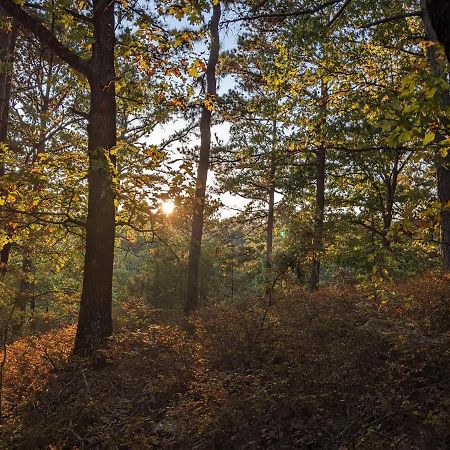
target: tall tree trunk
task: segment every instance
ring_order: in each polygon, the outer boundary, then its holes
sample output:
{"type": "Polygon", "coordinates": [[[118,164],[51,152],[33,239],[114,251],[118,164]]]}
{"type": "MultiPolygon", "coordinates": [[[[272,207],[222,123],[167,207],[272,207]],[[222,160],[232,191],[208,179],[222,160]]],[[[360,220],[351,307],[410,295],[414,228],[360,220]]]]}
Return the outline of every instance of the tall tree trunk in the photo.
{"type": "Polygon", "coordinates": [[[435,31],[435,33],[440,42],[444,45],[447,58],[450,63],[450,29],[449,25],[450,21],[450,2],[447,0],[421,0],[422,10],[426,12],[426,20],[430,21],[435,31]]]}
{"type": "MultiPolygon", "coordinates": [[[[14,56],[15,46],[17,35],[17,23],[13,19],[10,28],[5,25],[5,20],[7,16],[6,12],[0,6],[0,19],[3,23],[3,27],[0,31],[0,143],[6,144],[7,140],[9,116],[9,111],[11,96],[12,67],[14,56]]],[[[0,248],[0,281],[3,281],[7,271],[9,257],[12,245],[9,241],[0,248]]],[[[5,164],[3,160],[0,160],[0,177],[5,176],[5,164]]],[[[9,236],[10,232],[6,223],[6,232],[9,236]]]]}
{"type": "Polygon", "coordinates": [[[92,54],[89,60],[83,59],[59,41],[55,35],[37,18],[29,14],[13,0],[0,0],[4,8],[35,35],[75,70],[87,77],[90,88],[90,106],[88,130],[88,155],[89,159],[88,180],[89,191],[88,198],[88,213],[86,229],[86,245],[83,284],[74,353],[80,355],[87,355],[103,344],[112,333],[112,283],[115,229],[115,214],[113,176],[115,161],[110,151],[116,146],[116,110],[114,57],[115,43],[115,2],[110,0],[93,0],[93,33],[92,54]]]}
{"type": "MultiPolygon", "coordinates": [[[[316,176],[315,212],[313,229],[312,257],[311,272],[309,282],[309,287],[311,291],[317,290],[320,279],[320,272],[321,254],[323,251],[323,232],[324,224],[325,202],[326,165],[326,149],[323,145],[317,149],[315,158],[316,176]]],[[[326,83],[322,81],[321,90],[321,108],[320,129],[322,129],[326,119],[326,112],[328,92],[326,83]]]]}
{"type": "Polygon", "coordinates": [[[74,352],[79,355],[92,353],[97,347],[101,346],[112,333],[112,285],[115,230],[115,215],[113,175],[115,159],[110,152],[116,145],[116,110],[114,57],[115,39],[114,24],[115,26],[114,2],[100,0],[94,2],[94,40],[89,81],[91,94],[88,133],[88,147],[89,163],[88,180],[89,186],[85,260],[81,300],[74,352]]]}
{"type": "MultiPolygon", "coordinates": [[[[204,213],[206,193],[206,188],[209,166],[211,143],[211,120],[212,112],[208,105],[204,104],[201,115],[200,126],[201,142],[195,194],[193,204],[193,215],[188,264],[186,294],[184,308],[186,314],[193,312],[197,308],[198,302],[198,292],[201,248],[204,220],[204,213]]],[[[210,52],[206,72],[206,76],[207,90],[206,88],[207,99],[215,103],[217,94],[216,67],[219,55],[219,25],[221,14],[221,7],[220,1],[213,6],[213,12],[210,24],[210,31],[211,37],[210,52]]]]}
{"type": "Polygon", "coordinates": [[[266,244],[265,267],[264,280],[265,278],[265,297],[270,298],[272,294],[272,280],[273,258],[273,233],[275,221],[274,211],[275,207],[276,174],[276,160],[277,126],[277,121],[274,119],[272,129],[272,146],[270,156],[269,190],[268,191],[268,213],[266,233],[266,244]]]}
{"type": "MultiPolygon", "coordinates": [[[[450,152],[443,159],[439,153],[437,156],[438,161],[437,170],[437,183],[438,199],[441,205],[440,221],[441,227],[441,242],[442,268],[445,273],[450,273],[450,163],[450,152]]],[[[450,29],[447,27],[450,22],[450,6],[448,2],[427,0],[421,0],[425,33],[428,40],[435,41],[439,39],[446,47],[446,54],[450,62],[450,29]],[[446,20],[445,28],[442,25],[442,20],[446,20]]],[[[442,68],[440,67],[435,47],[427,47],[427,57],[434,76],[441,78],[445,75],[442,68]]],[[[443,108],[450,106],[450,93],[446,90],[442,96],[441,103],[443,108]]],[[[448,126],[450,122],[448,118],[443,114],[439,114],[440,120],[444,126],[448,126]]],[[[444,138],[444,136],[436,136],[437,143],[444,138]]]]}

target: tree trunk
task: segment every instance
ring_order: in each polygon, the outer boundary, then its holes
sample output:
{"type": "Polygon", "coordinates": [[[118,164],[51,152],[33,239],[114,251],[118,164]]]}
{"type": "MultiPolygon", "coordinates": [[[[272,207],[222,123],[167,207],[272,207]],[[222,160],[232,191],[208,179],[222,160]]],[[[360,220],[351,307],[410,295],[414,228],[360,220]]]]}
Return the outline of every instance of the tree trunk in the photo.
{"type": "Polygon", "coordinates": [[[426,12],[427,20],[430,20],[433,27],[440,42],[444,45],[447,58],[450,63],[450,30],[449,26],[450,20],[450,2],[447,0],[421,0],[422,10],[426,12]]]}
{"type": "Polygon", "coordinates": [[[21,272],[22,272],[16,297],[16,303],[19,310],[25,315],[28,303],[31,307],[31,301],[33,289],[34,284],[32,279],[33,277],[33,262],[31,257],[31,253],[29,248],[24,248],[23,253],[21,272]]]}
{"type": "Polygon", "coordinates": [[[319,148],[316,153],[316,186],[315,209],[313,240],[313,249],[312,264],[309,285],[311,291],[317,290],[320,279],[320,255],[323,250],[323,230],[324,220],[325,198],[326,159],[326,152],[325,148],[319,148]]]}
{"type": "Polygon", "coordinates": [[[381,232],[382,244],[383,248],[388,252],[392,252],[391,247],[391,241],[389,235],[392,225],[394,214],[394,209],[398,183],[398,179],[401,169],[399,168],[400,156],[400,150],[397,149],[393,166],[391,172],[385,176],[385,185],[386,191],[385,204],[382,211],[383,228],[381,232]]]}
{"type": "MultiPolygon", "coordinates": [[[[186,315],[192,312],[197,308],[198,302],[198,291],[201,248],[204,220],[204,213],[206,193],[206,188],[209,166],[211,143],[211,120],[212,112],[208,105],[204,104],[202,111],[200,123],[200,132],[201,136],[200,153],[196,184],[195,194],[193,204],[193,217],[190,244],[187,277],[187,284],[184,308],[186,315]]],[[[211,41],[209,58],[206,70],[207,94],[207,99],[214,103],[217,95],[216,80],[216,67],[219,55],[219,25],[221,14],[220,0],[213,8],[213,12],[210,24],[211,41]]]]}
{"type": "Polygon", "coordinates": [[[265,296],[270,299],[272,292],[272,280],[273,258],[273,233],[275,221],[274,213],[275,205],[276,175],[276,152],[277,130],[277,123],[275,119],[273,122],[272,137],[272,145],[270,157],[269,189],[268,192],[268,212],[266,236],[265,274],[264,272],[265,286],[265,296]]]}
{"type": "MultiPolygon", "coordinates": [[[[11,95],[12,67],[14,56],[15,46],[17,34],[17,24],[15,20],[12,20],[12,24],[9,31],[5,25],[0,31],[0,144],[6,144],[7,140],[9,116],[9,111],[11,95]]],[[[0,281],[3,281],[7,271],[9,257],[12,245],[8,241],[0,250],[0,281]]],[[[5,176],[5,164],[3,160],[0,160],[0,177],[5,176]]],[[[4,10],[0,6],[0,20],[3,21],[6,19],[7,15],[4,10]]],[[[10,232],[6,223],[6,232],[9,236],[10,232]]]]}
{"type": "Polygon", "coordinates": [[[94,41],[91,65],[92,70],[88,79],[91,93],[88,132],[88,151],[89,159],[88,182],[89,186],[85,260],[82,292],[74,353],[80,355],[92,353],[97,348],[105,343],[107,338],[112,334],[112,285],[115,230],[115,192],[113,178],[115,159],[110,152],[116,145],[116,107],[114,54],[115,42],[114,23],[114,2],[96,1],[94,5],[94,41]]]}
{"type": "Polygon", "coordinates": [[[74,353],[78,355],[87,355],[103,344],[112,333],[112,283],[115,229],[115,214],[113,176],[115,160],[110,151],[116,146],[116,112],[114,56],[115,44],[115,2],[108,0],[93,0],[93,33],[92,54],[89,60],[83,59],[59,41],[53,33],[37,18],[29,14],[13,0],[2,0],[3,7],[75,70],[87,77],[90,88],[90,106],[88,130],[88,155],[89,159],[88,180],[89,191],[88,198],[88,213],[86,229],[86,245],[83,284],[74,353]]]}
{"type": "MultiPolygon", "coordinates": [[[[443,159],[439,153],[437,156],[438,161],[437,168],[437,183],[438,199],[441,205],[440,221],[441,229],[441,242],[442,268],[445,273],[450,273],[450,209],[449,205],[450,199],[450,154],[448,153],[443,159]]],[[[450,20],[450,5],[446,4],[448,2],[425,0],[421,0],[425,33],[428,40],[435,41],[439,38],[446,46],[446,54],[450,62],[450,32],[447,27],[450,20]],[[447,19],[446,26],[442,27],[441,20],[447,19]],[[447,35],[446,40],[442,38],[447,35]]],[[[445,75],[439,64],[435,47],[427,47],[427,56],[434,76],[441,78],[445,75]]],[[[445,91],[441,99],[441,104],[444,109],[450,107],[450,93],[445,91]]],[[[446,128],[450,122],[444,114],[439,114],[440,121],[446,128]]],[[[437,143],[444,138],[444,136],[436,136],[437,143]]]]}
{"type": "MultiPolygon", "coordinates": [[[[320,270],[321,254],[323,251],[323,230],[324,224],[325,202],[326,165],[326,148],[322,146],[316,150],[316,158],[315,162],[316,172],[316,184],[315,207],[314,227],[313,236],[311,274],[310,273],[309,287],[311,291],[317,290],[320,279],[320,270]]],[[[326,119],[326,110],[328,91],[326,83],[322,82],[321,91],[321,119],[320,128],[322,128],[326,119]]]]}

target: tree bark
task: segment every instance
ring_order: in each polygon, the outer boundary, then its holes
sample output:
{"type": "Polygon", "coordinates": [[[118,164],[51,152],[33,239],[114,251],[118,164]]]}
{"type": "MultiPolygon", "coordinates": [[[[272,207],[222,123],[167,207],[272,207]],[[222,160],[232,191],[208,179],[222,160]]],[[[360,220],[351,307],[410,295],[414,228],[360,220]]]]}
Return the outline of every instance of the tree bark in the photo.
{"type": "MultiPolygon", "coordinates": [[[[13,63],[16,39],[17,37],[17,24],[15,20],[11,20],[11,28],[7,29],[5,25],[0,31],[0,143],[7,144],[7,140],[9,116],[9,112],[11,96],[12,67],[13,63]]],[[[7,271],[10,253],[12,245],[9,241],[0,249],[0,281],[3,281],[7,271]]],[[[0,162],[0,177],[5,176],[5,164],[3,158],[0,162]]],[[[0,20],[4,21],[8,15],[0,5],[0,20]]],[[[9,236],[10,232],[6,223],[6,232],[9,236]]]]}
{"type": "Polygon", "coordinates": [[[312,264],[309,285],[310,290],[313,291],[317,290],[320,279],[320,263],[321,257],[320,255],[323,250],[323,229],[324,221],[325,199],[326,160],[326,149],[322,147],[316,151],[316,185],[315,208],[314,228],[313,237],[313,249],[312,264]]]}
{"type": "Polygon", "coordinates": [[[449,25],[450,21],[450,2],[447,0],[422,0],[422,8],[426,13],[433,27],[440,42],[444,45],[447,58],[450,63],[450,29],[449,25]]]}
{"type": "Polygon", "coordinates": [[[112,334],[112,287],[115,229],[115,192],[113,178],[115,159],[110,152],[116,145],[116,110],[114,54],[115,44],[115,25],[114,2],[100,0],[94,2],[94,40],[90,74],[88,78],[90,87],[90,106],[88,130],[88,149],[89,161],[88,182],[89,186],[85,260],[80,309],[75,344],[74,353],[79,355],[90,354],[97,348],[105,343],[107,338],[112,334]]]}
{"type": "MultiPolygon", "coordinates": [[[[204,212],[206,196],[206,188],[209,166],[211,143],[211,122],[212,112],[208,105],[204,104],[202,110],[200,125],[201,140],[199,162],[196,183],[196,188],[193,203],[193,215],[187,275],[187,284],[184,310],[187,315],[192,312],[197,308],[198,302],[198,292],[201,248],[204,220],[204,212]]],[[[209,57],[206,72],[206,76],[207,90],[206,88],[207,99],[214,104],[217,94],[216,68],[219,55],[219,25],[221,14],[221,7],[220,1],[213,6],[213,12],[210,24],[210,30],[211,40],[209,57]]]]}
{"type": "MultiPolygon", "coordinates": [[[[326,148],[322,146],[316,150],[316,158],[315,162],[316,172],[315,214],[313,235],[311,272],[309,282],[309,287],[311,291],[317,290],[320,279],[320,272],[321,254],[323,251],[323,231],[324,225],[325,203],[326,164],[326,148]]],[[[326,110],[328,91],[327,86],[322,80],[321,93],[321,119],[320,128],[322,128],[326,119],[326,110]]]]}
{"type": "Polygon", "coordinates": [[[112,334],[112,280],[114,255],[115,215],[113,175],[115,160],[110,151],[116,146],[116,110],[114,57],[115,43],[115,2],[108,0],[93,0],[93,35],[92,54],[89,60],[83,59],[59,41],[53,33],[43,25],[41,21],[29,14],[13,0],[0,0],[0,4],[26,28],[32,32],[64,61],[74,69],[87,77],[90,88],[90,107],[88,129],[88,154],[89,158],[88,181],[89,186],[85,260],[80,308],[74,351],[76,355],[89,355],[106,342],[107,337],[112,334]]]}
{"type": "MultiPolygon", "coordinates": [[[[441,243],[442,265],[444,273],[450,273],[450,152],[443,159],[439,153],[437,156],[438,161],[437,168],[437,183],[438,199],[441,205],[440,219],[441,225],[441,243]]],[[[446,47],[446,54],[450,63],[450,29],[447,27],[450,22],[450,4],[445,1],[421,0],[425,33],[428,40],[435,41],[439,39],[446,47]],[[444,25],[442,21],[446,21],[444,25]]],[[[440,67],[435,47],[427,47],[427,57],[434,76],[439,77],[444,77],[443,69],[440,67]]],[[[450,93],[446,91],[442,94],[441,103],[443,108],[450,106],[450,93]]],[[[446,115],[440,114],[440,122],[447,128],[450,122],[446,115]]],[[[436,135],[437,143],[445,137],[436,135]]]]}

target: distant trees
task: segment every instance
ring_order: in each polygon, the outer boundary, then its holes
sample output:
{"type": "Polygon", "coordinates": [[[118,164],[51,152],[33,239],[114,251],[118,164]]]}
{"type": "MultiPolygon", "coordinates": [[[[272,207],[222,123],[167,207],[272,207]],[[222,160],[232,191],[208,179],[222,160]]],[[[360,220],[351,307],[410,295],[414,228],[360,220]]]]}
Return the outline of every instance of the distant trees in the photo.
{"type": "Polygon", "coordinates": [[[128,249],[146,260],[147,280],[135,274],[137,264],[120,273],[124,287],[115,292],[138,294],[140,287],[154,304],[178,306],[189,314],[198,307],[199,298],[236,298],[245,290],[271,297],[272,289],[289,279],[314,290],[345,271],[359,277],[402,277],[436,265],[435,251],[441,245],[444,270],[450,270],[450,189],[448,119],[449,88],[442,51],[428,42],[436,38],[431,22],[444,45],[448,44],[441,18],[448,12],[444,2],[410,0],[400,5],[384,0],[375,5],[362,1],[293,2],[289,4],[242,2],[179,2],[133,3],[99,0],[70,7],[65,1],[28,3],[0,0],[2,16],[0,34],[0,219],[2,223],[0,277],[4,277],[11,248],[14,262],[8,286],[19,307],[28,308],[43,260],[51,254],[58,271],[84,247],[84,267],[75,354],[91,354],[112,334],[113,270],[115,244],[123,262],[128,249]],[[230,194],[245,200],[240,213],[223,221],[213,214],[219,209],[217,195],[230,194]],[[181,211],[172,236],[170,219],[164,220],[155,212],[161,199],[175,199],[181,211]],[[214,148],[213,125],[227,121],[230,135],[214,148]],[[243,27],[232,38],[220,38],[221,26],[235,27],[237,22],[243,27]],[[207,182],[212,170],[216,184],[208,193],[207,182]],[[163,131],[158,124],[173,122],[163,131]],[[221,54],[221,43],[229,49],[221,54]],[[428,41],[423,40],[424,23],[428,41]]]}

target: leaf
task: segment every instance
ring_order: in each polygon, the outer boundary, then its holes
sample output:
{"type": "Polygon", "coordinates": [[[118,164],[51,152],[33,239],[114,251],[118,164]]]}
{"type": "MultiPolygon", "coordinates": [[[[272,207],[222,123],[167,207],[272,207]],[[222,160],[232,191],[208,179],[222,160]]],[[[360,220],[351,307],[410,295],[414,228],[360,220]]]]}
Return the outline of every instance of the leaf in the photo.
{"type": "Polygon", "coordinates": [[[192,77],[197,78],[199,76],[199,72],[197,67],[195,66],[191,66],[188,70],[188,75],[192,77]]]}
{"type": "Polygon", "coordinates": [[[435,140],[435,133],[433,132],[428,132],[425,136],[423,140],[423,145],[425,145],[425,146],[431,143],[435,140]]]}

